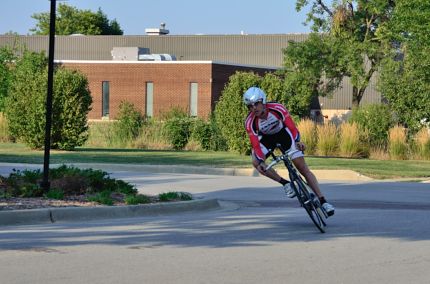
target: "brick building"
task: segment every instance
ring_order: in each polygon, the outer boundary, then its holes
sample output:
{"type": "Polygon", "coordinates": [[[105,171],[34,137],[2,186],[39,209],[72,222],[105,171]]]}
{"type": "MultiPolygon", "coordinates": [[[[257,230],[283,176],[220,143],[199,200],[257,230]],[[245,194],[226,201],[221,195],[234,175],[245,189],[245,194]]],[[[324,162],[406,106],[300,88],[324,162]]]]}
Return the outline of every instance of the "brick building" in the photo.
{"type": "Polygon", "coordinates": [[[89,114],[89,119],[115,119],[121,101],[127,101],[131,103],[147,117],[158,117],[163,113],[168,111],[173,107],[179,107],[188,111],[191,115],[206,118],[214,108],[215,104],[218,100],[222,91],[230,76],[237,71],[252,71],[261,75],[268,72],[274,72],[276,68],[270,68],[222,63],[214,61],[110,61],[105,60],[91,61],[60,60],[55,62],[67,68],[79,70],[88,77],[89,86],[93,99],[92,109],[89,114]]]}

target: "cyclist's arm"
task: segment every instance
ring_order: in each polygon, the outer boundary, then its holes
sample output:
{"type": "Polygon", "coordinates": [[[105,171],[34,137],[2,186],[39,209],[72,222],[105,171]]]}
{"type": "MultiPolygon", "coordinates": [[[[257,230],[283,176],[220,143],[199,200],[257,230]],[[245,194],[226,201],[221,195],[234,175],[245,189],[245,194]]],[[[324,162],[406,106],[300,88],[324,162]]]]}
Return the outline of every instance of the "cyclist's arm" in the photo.
{"type": "Polygon", "coordinates": [[[252,126],[253,124],[253,119],[252,117],[248,117],[245,123],[245,125],[246,131],[249,137],[252,148],[255,158],[259,160],[261,162],[259,163],[264,162],[265,158],[265,156],[261,148],[261,145],[259,140],[258,135],[252,126]]]}

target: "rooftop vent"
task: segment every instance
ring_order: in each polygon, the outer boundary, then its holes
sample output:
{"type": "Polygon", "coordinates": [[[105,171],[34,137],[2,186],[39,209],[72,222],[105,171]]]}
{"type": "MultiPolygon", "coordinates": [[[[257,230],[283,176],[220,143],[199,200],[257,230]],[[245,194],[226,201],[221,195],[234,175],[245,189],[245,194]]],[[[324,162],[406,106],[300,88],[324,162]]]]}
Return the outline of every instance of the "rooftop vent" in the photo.
{"type": "Polygon", "coordinates": [[[161,23],[160,26],[160,28],[149,28],[145,29],[145,33],[148,35],[165,35],[169,34],[169,30],[165,29],[166,25],[165,23],[161,23]]]}
{"type": "Polygon", "coordinates": [[[135,61],[139,60],[139,57],[144,54],[149,54],[149,48],[135,47],[113,47],[112,52],[111,50],[112,59],[115,60],[135,61]]]}
{"type": "Polygon", "coordinates": [[[175,55],[167,54],[141,54],[143,55],[139,55],[138,60],[141,61],[176,61],[176,57],[175,55]]]}

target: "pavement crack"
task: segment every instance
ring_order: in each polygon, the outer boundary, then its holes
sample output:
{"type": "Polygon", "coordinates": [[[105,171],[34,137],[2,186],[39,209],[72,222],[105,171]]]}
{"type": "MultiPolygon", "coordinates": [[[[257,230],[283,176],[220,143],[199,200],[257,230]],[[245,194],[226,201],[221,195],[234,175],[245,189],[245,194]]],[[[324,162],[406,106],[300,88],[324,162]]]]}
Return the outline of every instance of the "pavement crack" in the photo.
{"type": "Polygon", "coordinates": [[[52,210],[49,210],[49,216],[51,223],[55,223],[55,219],[54,219],[52,210]]]}

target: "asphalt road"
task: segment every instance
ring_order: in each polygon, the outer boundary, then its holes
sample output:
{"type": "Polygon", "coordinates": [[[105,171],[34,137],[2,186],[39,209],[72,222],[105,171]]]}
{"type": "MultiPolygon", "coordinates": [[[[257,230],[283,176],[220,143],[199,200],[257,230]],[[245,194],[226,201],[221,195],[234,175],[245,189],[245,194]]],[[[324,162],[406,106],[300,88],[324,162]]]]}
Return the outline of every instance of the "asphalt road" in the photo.
{"type": "Polygon", "coordinates": [[[386,182],[352,183],[324,182],[321,186],[327,197],[337,208],[336,214],[328,220],[327,234],[320,234],[295,200],[286,198],[277,184],[261,177],[243,177],[179,174],[154,174],[116,170],[112,175],[136,184],[142,193],[153,194],[169,191],[185,191],[193,193],[197,197],[218,198],[222,205],[220,209],[195,213],[170,214],[157,216],[84,222],[66,222],[43,225],[10,226],[0,227],[0,263],[1,283],[228,283],[430,283],[430,250],[430,183],[394,183],[386,182]]]}

